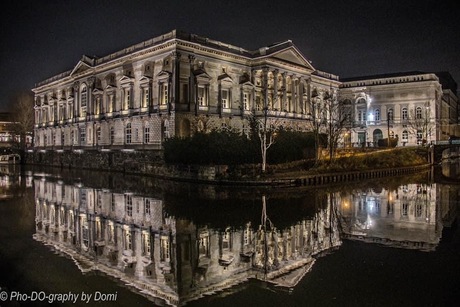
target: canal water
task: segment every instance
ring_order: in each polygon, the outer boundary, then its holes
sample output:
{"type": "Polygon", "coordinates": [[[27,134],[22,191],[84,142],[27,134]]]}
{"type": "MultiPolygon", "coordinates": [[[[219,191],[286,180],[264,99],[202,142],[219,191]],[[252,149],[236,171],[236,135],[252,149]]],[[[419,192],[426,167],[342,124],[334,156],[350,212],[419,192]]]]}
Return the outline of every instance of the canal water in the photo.
{"type": "Polygon", "coordinates": [[[396,177],[322,188],[281,188],[227,187],[167,181],[113,173],[0,166],[0,306],[255,306],[458,306],[460,302],[460,230],[457,222],[460,195],[459,166],[457,162],[430,171],[403,177],[396,177]]]}

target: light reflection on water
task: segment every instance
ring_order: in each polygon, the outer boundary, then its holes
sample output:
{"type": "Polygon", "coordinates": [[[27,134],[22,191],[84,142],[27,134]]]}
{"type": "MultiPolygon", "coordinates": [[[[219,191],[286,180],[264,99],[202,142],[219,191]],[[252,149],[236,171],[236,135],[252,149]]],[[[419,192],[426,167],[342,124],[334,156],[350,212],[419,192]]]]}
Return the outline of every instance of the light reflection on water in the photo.
{"type": "Polygon", "coordinates": [[[432,252],[440,243],[443,228],[451,225],[455,218],[459,188],[427,181],[428,176],[424,174],[402,182],[370,184],[364,187],[356,186],[325,190],[282,190],[278,191],[233,189],[209,186],[136,181],[118,176],[96,180],[90,179],[84,175],[72,176],[34,172],[24,177],[2,176],[0,186],[10,187],[18,180],[34,191],[35,209],[35,231],[33,238],[72,260],[82,273],[98,272],[114,278],[135,292],[170,305],[183,305],[212,295],[245,290],[241,285],[258,281],[290,293],[311,270],[319,257],[339,249],[344,240],[371,243],[392,247],[432,252]]]}

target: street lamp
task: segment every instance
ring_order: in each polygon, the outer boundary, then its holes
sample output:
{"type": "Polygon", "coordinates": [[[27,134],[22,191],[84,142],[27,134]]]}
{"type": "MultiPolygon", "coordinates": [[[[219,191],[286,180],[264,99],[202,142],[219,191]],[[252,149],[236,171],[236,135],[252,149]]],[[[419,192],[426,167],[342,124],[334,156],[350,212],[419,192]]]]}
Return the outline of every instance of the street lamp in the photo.
{"type": "Polygon", "coordinates": [[[388,141],[387,146],[390,147],[390,111],[388,111],[387,114],[387,125],[388,141]]]}
{"type": "Polygon", "coordinates": [[[425,107],[425,121],[424,119],[425,125],[425,134],[426,144],[428,144],[428,133],[430,118],[429,119],[430,108],[429,101],[425,107]]]}

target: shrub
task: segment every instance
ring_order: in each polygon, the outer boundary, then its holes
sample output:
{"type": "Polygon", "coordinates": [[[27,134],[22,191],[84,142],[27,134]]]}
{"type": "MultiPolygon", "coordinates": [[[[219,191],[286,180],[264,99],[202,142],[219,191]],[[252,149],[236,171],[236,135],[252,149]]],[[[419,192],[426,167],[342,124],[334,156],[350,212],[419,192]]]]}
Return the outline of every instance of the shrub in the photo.
{"type": "MultiPolygon", "coordinates": [[[[253,134],[250,140],[244,135],[231,131],[213,131],[209,133],[197,133],[193,136],[188,138],[183,138],[175,137],[167,139],[164,143],[164,155],[166,163],[175,164],[198,164],[202,165],[217,164],[235,165],[246,164],[255,164],[261,162],[260,142],[259,137],[253,134]]],[[[276,164],[305,159],[306,158],[314,157],[314,146],[315,142],[313,134],[293,131],[282,130],[277,132],[275,143],[267,150],[267,162],[270,164],[276,164]]]]}

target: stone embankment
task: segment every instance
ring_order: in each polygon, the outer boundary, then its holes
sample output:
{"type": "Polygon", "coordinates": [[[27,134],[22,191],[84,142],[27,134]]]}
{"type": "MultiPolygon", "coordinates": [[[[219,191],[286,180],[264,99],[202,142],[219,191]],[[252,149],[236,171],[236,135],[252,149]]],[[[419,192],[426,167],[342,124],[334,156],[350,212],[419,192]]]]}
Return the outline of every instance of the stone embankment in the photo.
{"type": "Polygon", "coordinates": [[[386,169],[381,169],[318,174],[305,171],[300,171],[269,174],[262,176],[258,175],[259,167],[255,166],[246,166],[230,167],[226,165],[201,166],[195,165],[167,165],[163,163],[160,154],[153,152],[101,152],[97,151],[73,152],[52,152],[30,153],[27,157],[27,164],[37,164],[69,169],[85,169],[109,171],[151,176],[159,178],[180,181],[186,181],[228,185],[265,186],[319,186],[366,180],[377,178],[410,174],[428,169],[430,165],[424,165],[386,169]]]}

